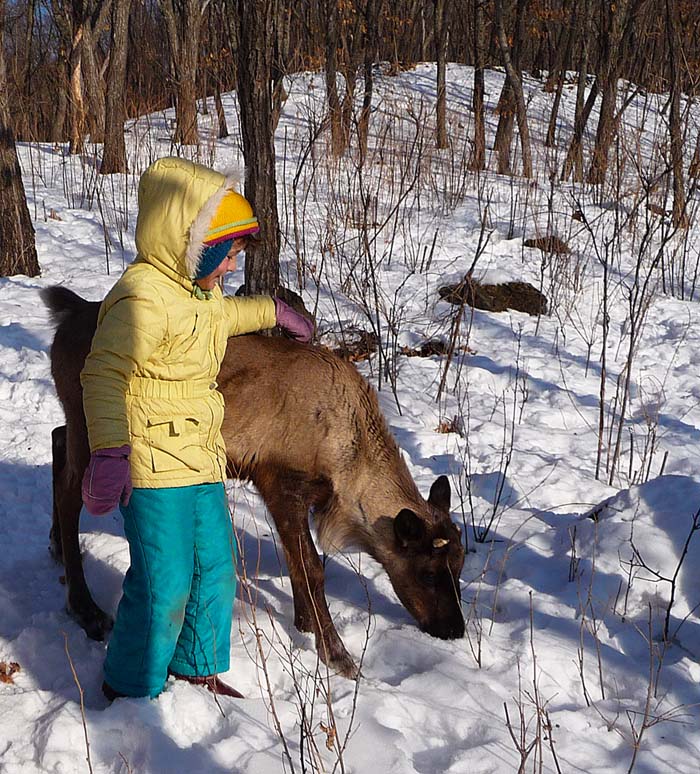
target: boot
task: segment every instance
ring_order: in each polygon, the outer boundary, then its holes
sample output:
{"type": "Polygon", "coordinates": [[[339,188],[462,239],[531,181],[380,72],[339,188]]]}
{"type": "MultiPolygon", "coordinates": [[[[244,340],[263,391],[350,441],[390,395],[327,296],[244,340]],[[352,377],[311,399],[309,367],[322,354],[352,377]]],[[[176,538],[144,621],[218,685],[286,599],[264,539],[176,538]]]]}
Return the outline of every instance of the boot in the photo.
{"type": "Polygon", "coordinates": [[[172,672],[170,673],[176,680],[183,680],[194,685],[203,685],[211,692],[218,695],[241,699],[245,697],[239,692],[219,679],[218,675],[202,676],[187,676],[172,672]]]}

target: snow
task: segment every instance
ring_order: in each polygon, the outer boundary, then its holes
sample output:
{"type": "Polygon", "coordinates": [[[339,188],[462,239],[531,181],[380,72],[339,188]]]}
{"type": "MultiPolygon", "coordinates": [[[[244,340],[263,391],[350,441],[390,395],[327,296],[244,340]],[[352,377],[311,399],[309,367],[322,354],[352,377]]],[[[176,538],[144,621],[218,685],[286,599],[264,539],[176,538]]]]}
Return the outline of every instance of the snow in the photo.
{"type": "MultiPolygon", "coordinates": [[[[171,110],[126,124],[131,176],[99,177],[93,156],[73,157],[47,144],[20,145],[19,151],[43,275],[0,279],[0,467],[2,546],[0,561],[0,663],[18,663],[21,671],[0,684],[0,773],[51,772],[239,772],[322,771],[472,774],[519,770],[519,746],[531,747],[525,770],[588,772],[643,772],[697,772],[700,750],[700,536],[691,530],[700,506],[700,388],[697,383],[700,323],[694,279],[700,248],[700,225],[679,236],[648,209],[631,161],[659,168],[664,96],[636,95],[624,117],[620,185],[550,184],[550,173],[561,166],[573,120],[575,83],[564,89],[559,144],[548,150],[541,144],[553,96],[526,78],[536,174],[532,181],[463,170],[471,133],[471,70],[454,64],[447,69],[451,153],[431,146],[435,69],[426,64],[395,78],[378,71],[368,166],[360,183],[355,152],[334,161],[326,151],[326,135],[306,154],[309,133],[323,118],[323,80],[317,73],[291,77],[277,140],[283,278],[316,311],[322,341],[330,343],[354,326],[367,329],[380,320],[382,353],[357,366],[381,390],[380,402],[422,492],[442,473],[451,477],[454,519],[463,525],[469,547],[460,584],[468,635],[460,641],[440,641],[421,633],[394,595],[385,572],[369,557],[353,553],[328,559],[326,592],[338,632],[363,669],[358,684],[327,673],[317,661],[312,638],[294,630],[292,593],[274,530],[255,491],[234,481],[227,485],[242,550],[228,680],[247,696],[245,701],[219,700],[195,686],[171,682],[157,699],[105,701],[100,690],[105,644],[91,641],[63,609],[62,571],[47,551],[51,512],[51,429],[63,422],[50,375],[52,328],[37,291],[61,283],[90,299],[100,299],[135,255],[136,180],[149,161],[174,151],[167,136],[171,110]],[[399,349],[437,337],[449,343],[456,309],[438,298],[437,288],[460,280],[479,252],[474,274],[484,282],[526,281],[542,289],[552,305],[550,317],[465,310],[442,389],[447,357],[407,358],[399,349]],[[650,282],[631,363],[629,400],[616,469],[609,475],[631,336],[629,301],[638,261],[650,282]],[[603,455],[596,477],[603,337],[603,260],[609,268],[603,455]],[[568,242],[572,254],[545,259],[522,240],[552,233],[568,242]],[[358,249],[363,218],[370,224],[371,260],[358,249]],[[650,262],[665,238],[664,283],[650,262]],[[663,636],[674,575],[674,601],[663,636]],[[459,432],[436,432],[450,421],[459,432]],[[587,224],[570,217],[580,207],[587,224]]],[[[88,582],[99,605],[114,614],[129,557],[118,513],[103,519],[82,516],[82,548],[88,582]]],[[[242,164],[237,134],[216,142],[213,112],[201,116],[200,160],[224,170],[242,164]]],[[[486,73],[488,137],[492,139],[502,73],[486,73]]],[[[229,128],[236,126],[235,97],[226,95],[229,128]]],[[[243,279],[241,266],[226,284],[234,292],[243,279]]],[[[652,192],[653,201],[670,209],[663,190],[652,192]]]]}

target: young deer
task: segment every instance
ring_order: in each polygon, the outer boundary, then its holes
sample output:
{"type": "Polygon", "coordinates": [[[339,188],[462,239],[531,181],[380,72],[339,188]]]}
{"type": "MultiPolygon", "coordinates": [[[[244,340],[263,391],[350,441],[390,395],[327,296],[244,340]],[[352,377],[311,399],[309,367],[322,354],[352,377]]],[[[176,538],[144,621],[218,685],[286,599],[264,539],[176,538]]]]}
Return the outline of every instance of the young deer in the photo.
{"type": "MultiPolygon", "coordinates": [[[[332,623],[324,593],[324,571],[309,527],[309,513],[313,515],[321,548],[330,553],[353,545],[368,552],[384,567],[401,602],[427,634],[446,639],[464,636],[459,580],[465,556],[459,527],[449,519],[450,489],[446,476],[440,476],[433,485],[427,501],[420,495],[381,413],[376,394],[351,364],[320,348],[271,337],[243,336],[230,339],[218,382],[226,404],[223,432],[231,477],[251,481],[259,491],[273,518],[283,546],[293,590],[296,628],[314,634],[318,652],[323,662],[347,677],[356,677],[357,669],[332,623]]],[[[53,431],[54,508],[51,541],[53,554],[65,564],[68,610],[93,639],[102,639],[111,626],[111,620],[93,601],[83,574],[78,538],[82,475],[90,457],[79,376],[94,334],[99,304],[86,301],[64,287],[49,287],[42,294],[57,327],[51,350],[52,373],[67,424],[53,431]]]]}

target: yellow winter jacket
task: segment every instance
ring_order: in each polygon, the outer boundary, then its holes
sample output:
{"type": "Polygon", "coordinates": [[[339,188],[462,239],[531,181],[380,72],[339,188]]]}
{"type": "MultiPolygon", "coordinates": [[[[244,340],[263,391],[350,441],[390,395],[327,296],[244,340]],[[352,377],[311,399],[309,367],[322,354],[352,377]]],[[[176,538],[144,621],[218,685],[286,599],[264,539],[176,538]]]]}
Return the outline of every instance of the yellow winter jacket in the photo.
{"type": "Polygon", "coordinates": [[[156,488],[222,481],[225,477],[225,448],[220,432],[225,404],[216,382],[229,336],[275,326],[275,305],[271,297],[225,297],[217,286],[209,295],[196,291],[192,281],[201,253],[203,236],[223,194],[233,185],[223,174],[181,159],[167,158],[155,162],[141,177],[139,188],[139,212],[136,230],[137,257],[107,295],[100,309],[97,330],[82,373],[83,399],[91,451],[130,444],[132,482],[135,487],[156,488]]]}

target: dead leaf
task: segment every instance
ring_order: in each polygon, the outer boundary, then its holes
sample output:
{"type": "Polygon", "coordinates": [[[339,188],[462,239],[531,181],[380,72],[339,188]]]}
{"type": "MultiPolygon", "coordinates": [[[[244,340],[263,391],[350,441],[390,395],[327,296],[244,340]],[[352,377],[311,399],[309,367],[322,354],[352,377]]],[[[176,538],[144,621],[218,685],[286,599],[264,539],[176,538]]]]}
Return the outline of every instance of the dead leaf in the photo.
{"type": "Polygon", "coordinates": [[[14,684],[13,675],[21,671],[20,665],[16,662],[12,662],[8,663],[3,661],[4,662],[0,662],[0,682],[7,684],[14,684]]]}

